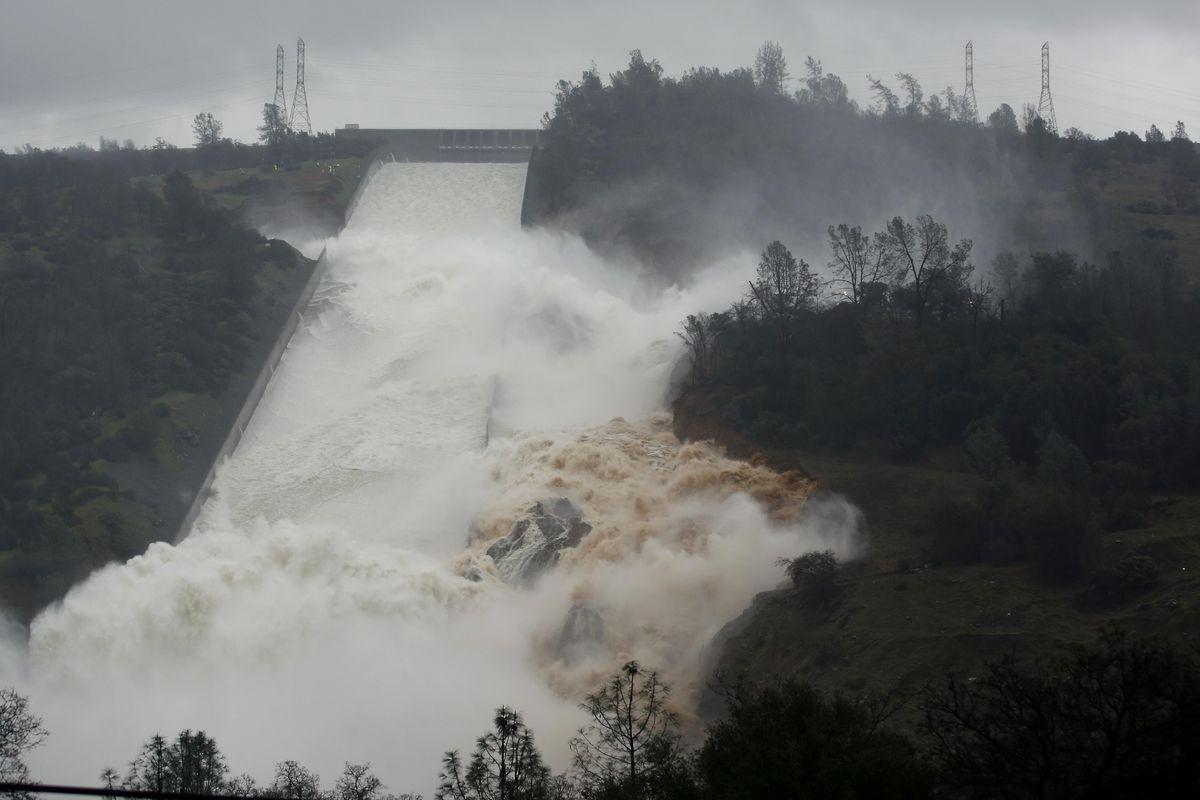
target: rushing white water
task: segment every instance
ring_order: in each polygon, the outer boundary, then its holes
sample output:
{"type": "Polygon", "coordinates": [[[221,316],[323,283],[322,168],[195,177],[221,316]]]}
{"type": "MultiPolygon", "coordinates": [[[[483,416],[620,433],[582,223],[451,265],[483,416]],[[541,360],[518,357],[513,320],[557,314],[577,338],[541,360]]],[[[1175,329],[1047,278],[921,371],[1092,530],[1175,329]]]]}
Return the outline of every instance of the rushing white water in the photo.
{"type": "Polygon", "coordinates": [[[711,267],[687,290],[644,293],[632,271],[602,262],[574,239],[519,230],[524,165],[393,164],[376,174],[343,235],[329,242],[329,273],[234,457],[219,474],[218,489],[192,535],[177,546],[155,545],[143,556],[98,572],[33,622],[27,653],[6,649],[0,668],[45,718],[52,737],[30,762],[38,779],[92,782],[104,766],[122,769],[149,735],[199,727],[214,735],[234,768],[269,782],[274,763],[291,758],[318,770],[329,786],[345,761],[371,761],[392,791],[431,791],[444,749],[469,747],[500,703],[521,709],[553,766],[564,768],[579,696],[623,659],[638,658],[668,675],[685,703],[698,685],[706,646],[715,632],[780,577],[775,558],[826,545],[847,556],[856,545],[854,521],[813,523],[795,515],[807,485],[727,458],[705,445],[680,445],[671,434],[664,401],[681,346],[673,333],[686,313],[725,305],[743,286],[753,260],[711,267]],[[539,499],[569,497],[593,531],[532,589],[513,589],[501,582],[485,549],[539,499]],[[581,603],[599,615],[605,633],[581,649],[558,646],[570,609],[581,603]]]}

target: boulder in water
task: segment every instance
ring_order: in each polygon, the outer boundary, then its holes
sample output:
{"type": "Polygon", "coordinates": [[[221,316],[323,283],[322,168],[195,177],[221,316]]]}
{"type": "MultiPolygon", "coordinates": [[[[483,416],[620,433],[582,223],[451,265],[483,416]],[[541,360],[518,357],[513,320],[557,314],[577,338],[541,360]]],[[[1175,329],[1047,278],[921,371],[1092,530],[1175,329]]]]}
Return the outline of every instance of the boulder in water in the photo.
{"type": "Polygon", "coordinates": [[[516,522],[509,534],[493,543],[486,552],[493,559],[498,573],[505,582],[520,586],[529,586],[543,573],[557,564],[563,549],[577,546],[584,536],[591,531],[591,526],[583,521],[581,511],[566,498],[559,498],[535,504],[525,516],[516,522]]]}

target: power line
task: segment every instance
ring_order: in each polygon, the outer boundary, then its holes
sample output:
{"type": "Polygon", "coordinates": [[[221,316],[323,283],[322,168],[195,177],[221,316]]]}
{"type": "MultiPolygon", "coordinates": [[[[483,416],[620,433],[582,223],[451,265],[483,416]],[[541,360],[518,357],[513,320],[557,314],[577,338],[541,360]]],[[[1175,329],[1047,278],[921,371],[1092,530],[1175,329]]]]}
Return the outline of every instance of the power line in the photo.
{"type": "MultiPolygon", "coordinates": [[[[151,108],[161,108],[162,103],[154,103],[78,117],[58,121],[52,124],[31,128],[16,128],[5,131],[0,131],[0,136],[9,136],[26,133],[32,133],[60,127],[65,124],[75,124],[108,117],[114,114],[125,114],[151,108]]],[[[224,94],[231,90],[264,85],[264,79],[210,90],[180,98],[176,98],[176,102],[182,102],[195,100],[213,95],[224,94]]],[[[122,126],[114,124],[113,128],[122,126]]],[[[58,137],[62,139],[71,137],[58,137]]]]}

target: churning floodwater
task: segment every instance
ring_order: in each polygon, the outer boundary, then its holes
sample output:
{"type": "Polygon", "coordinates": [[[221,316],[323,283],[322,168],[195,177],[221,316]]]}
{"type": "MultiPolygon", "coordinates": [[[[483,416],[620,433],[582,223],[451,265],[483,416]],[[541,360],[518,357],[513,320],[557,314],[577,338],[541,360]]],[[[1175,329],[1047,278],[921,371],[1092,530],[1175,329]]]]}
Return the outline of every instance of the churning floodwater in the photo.
{"type": "Polygon", "coordinates": [[[275,762],[293,758],[318,772],[329,787],[347,761],[370,761],[391,791],[432,791],[443,750],[470,747],[501,703],[522,710],[552,766],[568,765],[567,739],[581,721],[576,702],[624,660],[636,658],[666,674],[684,710],[702,684],[708,645],[720,628],[781,577],[774,560],[820,546],[848,555],[857,544],[853,513],[805,517],[800,509],[808,483],[726,458],[704,443],[681,445],[671,433],[667,396],[683,350],[675,331],[685,314],[727,306],[753,273],[753,257],[709,266],[688,289],[649,289],[633,268],[604,262],[573,237],[519,228],[525,165],[390,164],[377,171],[341,236],[328,242],[328,272],[236,453],[219,472],[217,490],[188,539],[98,572],[34,621],[27,644],[6,647],[2,669],[44,719],[52,737],[29,761],[40,781],[94,783],[104,766],[124,771],[142,742],[154,734],[201,728],[215,737],[234,770],[269,782],[275,762]],[[573,514],[574,543],[538,575],[540,538],[511,536],[537,503],[573,514]]]}

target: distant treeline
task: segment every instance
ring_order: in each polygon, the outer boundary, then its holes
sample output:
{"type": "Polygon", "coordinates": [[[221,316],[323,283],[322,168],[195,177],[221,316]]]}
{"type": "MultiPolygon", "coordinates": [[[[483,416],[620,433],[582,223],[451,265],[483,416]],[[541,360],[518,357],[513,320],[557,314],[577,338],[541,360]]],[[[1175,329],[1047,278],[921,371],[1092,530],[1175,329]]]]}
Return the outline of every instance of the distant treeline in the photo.
{"type": "MultiPolygon", "coordinates": [[[[628,66],[605,81],[591,69],[576,82],[560,81],[553,111],[544,121],[550,139],[531,164],[524,218],[527,224],[554,224],[578,230],[595,246],[610,251],[629,252],[675,277],[689,273],[696,262],[709,263],[715,250],[751,247],[776,238],[818,242],[828,220],[841,218],[853,225],[879,225],[896,214],[910,217],[929,212],[959,231],[969,229],[983,251],[1079,249],[1087,243],[1086,259],[1121,247],[1120,232],[1071,178],[1075,170],[1117,159],[1133,160],[1172,156],[1192,180],[1200,177],[1192,143],[1183,138],[1168,140],[1154,128],[1147,143],[1133,133],[1121,133],[1101,143],[1072,128],[1067,137],[1056,136],[1027,108],[1023,131],[1016,112],[1006,105],[976,121],[969,103],[950,89],[927,97],[911,75],[897,74],[902,94],[873,79],[874,107],[863,111],[849,98],[845,83],[809,58],[798,92],[787,94],[776,76],[787,71],[780,51],[769,55],[753,69],[692,68],[677,78],[665,77],[661,66],[635,50],[628,66]]],[[[1174,187],[1181,210],[1197,206],[1196,186],[1183,182],[1174,187]]],[[[1187,137],[1181,122],[1175,135],[1187,137]]]]}
{"type": "Polygon", "coordinates": [[[260,273],[267,265],[288,270],[299,264],[295,252],[284,246],[269,247],[261,236],[236,224],[228,213],[210,206],[182,172],[168,173],[160,195],[143,185],[131,185],[125,170],[105,160],[78,160],[52,154],[0,155],[0,416],[0,574],[3,578],[3,600],[27,614],[61,593],[95,566],[139,553],[150,538],[160,538],[142,514],[128,514],[133,498],[110,474],[110,465],[132,457],[157,459],[163,443],[187,432],[174,430],[166,397],[171,393],[219,394],[242,367],[255,331],[260,273]]]}
{"type": "MultiPolygon", "coordinates": [[[[435,797],[441,800],[755,800],[766,798],[861,798],[901,800],[932,797],[1029,799],[1058,798],[1194,798],[1200,783],[1200,672],[1194,657],[1110,628],[1096,641],[1036,662],[1008,655],[973,676],[950,675],[914,696],[825,695],[798,681],[754,685],[733,681],[722,686],[726,710],[696,746],[685,739],[669,701],[669,687],[633,661],[581,702],[586,722],[569,744],[574,759],[569,770],[556,776],[543,763],[535,738],[517,710],[501,706],[468,757],[453,749],[444,756],[435,797]]],[[[214,738],[203,731],[182,730],[173,740],[157,734],[145,743],[123,772],[108,767],[98,777],[105,788],[304,800],[416,800],[413,794],[392,795],[368,763],[347,763],[330,790],[322,788],[320,776],[292,759],[277,764],[271,782],[260,786],[249,774],[234,775],[214,738]]],[[[28,781],[23,755],[49,735],[21,695],[7,689],[0,693],[0,742],[6,753],[0,778],[28,781]]]]}
{"type": "MultiPolygon", "coordinates": [[[[123,142],[101,138],[98,149],[83,143],[49,152],[73,159],[106,164],[117,168],[128,177],[160,175],[173,171],[219,170],[240,168],[289,169],[305,161],[331,159],[365,155],[375,146],[372,142],[361,139],[350,141],[327,132],[312,134],[287,130],[264,138],[264,142],[248,144],[222,137],[196,147],[178,147],[159,138],[153,146],[138,148],[130,139],[123,142]]],[[[34,147],[25,147],[12,155],[23,156],[43,153],[34,147]]]]}

